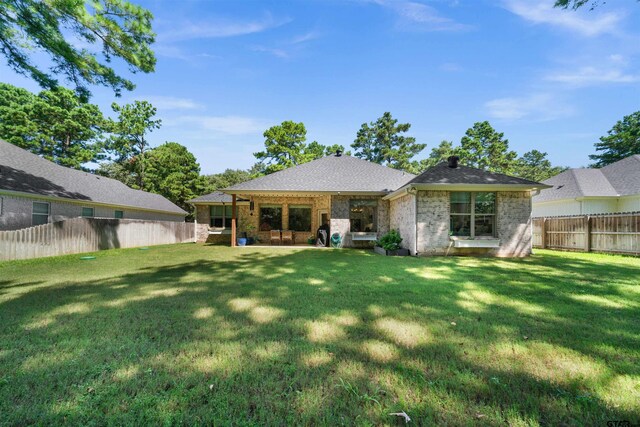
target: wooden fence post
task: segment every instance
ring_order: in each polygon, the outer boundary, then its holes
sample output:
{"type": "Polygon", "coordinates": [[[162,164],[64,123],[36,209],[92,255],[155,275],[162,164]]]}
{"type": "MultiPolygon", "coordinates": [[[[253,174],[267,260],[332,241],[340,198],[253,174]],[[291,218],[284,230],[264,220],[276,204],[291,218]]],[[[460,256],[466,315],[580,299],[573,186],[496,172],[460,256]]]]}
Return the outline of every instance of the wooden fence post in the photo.
{"type": "Polygon", "coordinates": [[[546,235],[546,221],[547,221],[546,217],[543,217],[541,223],[541,241],[542,249],[545,249],[546,247],[547,240],[546,235]]]}
{"type": "Polygon", "coordinates": [[[587,215],[585,218],[585,251],[590,253],[591,249],[591,242],[592,226],[592,222],[591,217],[587,215]]]}

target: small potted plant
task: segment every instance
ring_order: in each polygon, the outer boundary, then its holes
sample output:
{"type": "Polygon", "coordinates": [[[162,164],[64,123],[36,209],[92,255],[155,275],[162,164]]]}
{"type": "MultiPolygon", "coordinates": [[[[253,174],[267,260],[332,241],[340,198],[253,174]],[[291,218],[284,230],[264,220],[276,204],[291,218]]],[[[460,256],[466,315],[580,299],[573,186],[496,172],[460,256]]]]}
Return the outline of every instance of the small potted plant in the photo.
{"type": "Polygon", "coordinates": [[[377,253],[388,256],[409,256],[409,250],[401,247],[402,239],[398,230],[392,230],[386,234],[379,239],[376,243],[374,250],[377,253]]]}
{"type": "Polygon", "coordinates": [[[252,223],[247,221],[245,224],[245,228],[247,237],[247,244],[249,245],[253,245],[258,240],[256,236],[255,237],[255,232],[257,227],[252,223]]]}

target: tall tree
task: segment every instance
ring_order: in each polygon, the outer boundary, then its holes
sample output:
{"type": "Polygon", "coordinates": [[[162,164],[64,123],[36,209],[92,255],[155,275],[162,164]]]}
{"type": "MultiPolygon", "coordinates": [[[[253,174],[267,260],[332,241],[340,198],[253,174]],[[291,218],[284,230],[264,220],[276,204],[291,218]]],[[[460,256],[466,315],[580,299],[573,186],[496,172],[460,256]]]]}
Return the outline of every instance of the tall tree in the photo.
{"type": "Polygon", "coordinates": [[[411,168],[411,159],[425,148],[426,144],[417,144],[415,138],[401,135],[409,130],[412,124],[407,123],[398,123],[398,120],[393,118],[390,112],[385,112],[382,117],[378,118],[375,122],[368,123],[363,123],[357,134],[356,138],[351,146],[354,150],[354,156],[370,161],[398,169],[402,169],[406,170],[411,168]]]}
{"type": "Polygon", "coordinates": [[[562,172],[567,169],[566,167],[552,166],[551,162],[547,159],[547,153],[538,151],[534,149],[526,153],[516,161],[513,170],[513,175],[519,177],[533,181],[540,182],[552,177],[562,172]]]}
{"type": "Polygon", "coordinates": [[[437,146],[433,148],[428,158],[417,161],[413,161],[408,171],[414,174],[419,174],[441,162],[446,161],[449,156],[455,154],[455,150],[453,147],[453,142],[444,140],[437,146]]]}
{"type": "Polygon", "coordinates": [[[120,106],[116,103],[112,103],[112,108],[118,115],[118,119],[110,122],[109,128],[112,135],[107,145],[108,149],[116,156],[116,161],[131,169],[136,175],[137,186],[141,189],[145,189],[144,174],[144,162],[140,161],[149,145],[146,135],[161,127],[162,120],[154,119],[157,110],[149,102],[136,100],[133,104],[127,104],[120,106]]]}
{"type": "Polygon", "coordinates": [[[8,65],[18,73],[31,77],[44,88],[52,89],[58,86],[57,76],[61,76],[74,85],[77,93],[87,100],[90,94],[87,85],[100,85],[111,87],[118,96],[123,89],[131,90],[135,87],[132,82],[118,75],[109,64],[113,58],[121,58],[132,72],[142,71],[146,73],[154,71],[156,59],[150,47],[155,37],[151,27],[152,15],[148,10],[124,0],[3,0],[0,4],[0,51],[6,58],[8,65]],[[35,52],[45,53],[53,64],[48,70],[31,59],[35,52]],[[101,53],[80,46],[87,45],[94,47],[100,46],[101,53]]]}
{"type": "Polygon", "coordinates": [[[636,154],[640,154],[640,110],[624,117],[619,121],[608,131],[608,135],[600,138],[601,142],[594,144],[596,151],[601,153],[588,156],[596,162],[591,166],[598,167],[602,167],[632,155],[636,154]]]}
{"type": "Polygon", "coordinates": [[[265,174],[271,173],[314,160],[323,156],[325,151],[325,147],[315,141],[308,144],[306,142],[306,128],[302,122],[298,123],[291,121],[284,121],[282,124],[274,126],[266,130],[263,135],[265,139],[265,150],[254,154],[265,174]]]}
{"type": "Polygon", "coordinates": [[[461,140],[461,146],[456,148],[455,152],[460,158],[462,164],[493,172],[508,174],[512,173],[517,155],[514,151],[509,150],[509,141],[504,138],[504,134],[498,132],[492,127],[488,121],[474,123],[473,128],[469,128],[461,140]]]}
{"type": "Polygon", "coordinates": [[[73,91],[60,87],[54,90],[44,90],[37,96],[23,89],[0,83],[0,137],[10,142],[61,165],[80,169],[84,163],[99,160],[101,149],[99,142],[105,126],[105,121],[98,106],[81,101],[73,91]]]}
{"type": "Polygon", "coordinates": [[[142,157],[145,164],[145,186],[147,191],[162,195],[188,212],[192,212],[192,206],[186,202],[203,192],[205,181],[200,175],[200,167],[194,155],[183,145],[173,142],[167,142],[148,151],[142,157]]]}
{"type": "Polygon", "coordinates": [[[205,188],[203,193],[208,193],[234,185],[252,179],[252,175],[250,170],[234,169],[226,169],[224,172],[216,174],[206,175],[204,176],[205,182],[205,188]]]}

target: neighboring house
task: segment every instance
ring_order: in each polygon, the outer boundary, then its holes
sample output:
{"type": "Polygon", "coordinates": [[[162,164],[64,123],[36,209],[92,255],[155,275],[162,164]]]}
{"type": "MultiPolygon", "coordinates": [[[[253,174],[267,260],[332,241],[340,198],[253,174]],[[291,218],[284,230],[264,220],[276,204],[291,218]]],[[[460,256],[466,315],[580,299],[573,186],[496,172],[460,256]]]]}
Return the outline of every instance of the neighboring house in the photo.
{"type": "Polygon", "coordinates": [[[14,230],[75,217],[96,217],[175,221],[183,222],[187,213],[162,196],[129,188],[119,181],[85,172],[60,166],[16,146],[0,140],[0,230],[14,230]]]}
{"type": "Polygon", "coordinates": [[[555,176],[543,182],[551,187],[542,191],[533,198],[533,206],[532,217],[539,217],[634,212],[640,211],[640,155],[634,155],[599,169],[570,169],[555,176]]]}
{"type": "Polygon", "coordinates": [[[296,243],[305,243],[309,237],[315,237],[317,227],[329,222],[331,234],[338,233],[345,247],[356,247],[369,245],[391,229],[399,229],[404,245],[414,255],[447,254],[461,254],[479,250],[486,254],[502,256],[527,256],[531,250],[531,193],[546,186],[539,183],[492,173],[451,163],[441,163],[418,176],[339,153],[223,189],[231,201],[219,192],[191,201],[196,207],[197,241],[230,242],[232,221],[213,227],[212,206],[228,205],[236,198],[237,232],[257,235],[262,242],[268,242],[271,230],[294,230],[296,243]]]}

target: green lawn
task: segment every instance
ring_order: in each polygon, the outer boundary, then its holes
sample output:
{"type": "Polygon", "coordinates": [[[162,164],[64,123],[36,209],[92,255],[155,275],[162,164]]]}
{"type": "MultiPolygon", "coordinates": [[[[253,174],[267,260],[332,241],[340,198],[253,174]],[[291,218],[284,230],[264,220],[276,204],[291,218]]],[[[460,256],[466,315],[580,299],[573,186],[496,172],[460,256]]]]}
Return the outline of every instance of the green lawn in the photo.
{"type": "Polygon", "coordinates": [[[220,247],[186,244],[138,250],[117,250],[98,253],[96,260],[84,261],[75,256],[0,264],[0,424],[77,424],[400,425],[403,421],[389,413],[404,411],[413,419],[410,425],[605,425],[609,419],[640,423],[640,258],[544,251],[527,259],[433,258],[391,258],[355,250],[308,250],[220,247]]]}

